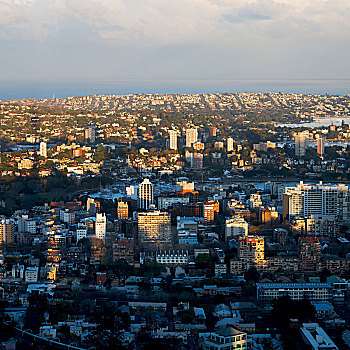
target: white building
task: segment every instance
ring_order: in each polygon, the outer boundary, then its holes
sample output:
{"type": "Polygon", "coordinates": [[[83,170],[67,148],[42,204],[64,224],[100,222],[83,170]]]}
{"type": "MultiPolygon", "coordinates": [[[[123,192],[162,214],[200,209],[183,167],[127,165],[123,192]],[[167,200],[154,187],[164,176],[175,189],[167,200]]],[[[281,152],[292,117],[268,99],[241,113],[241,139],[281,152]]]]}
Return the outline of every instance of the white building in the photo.
{"type": "Polygon", "coordinates": [[[75,212],[68,210],[70,209],[60,210],[60,220],[61,220],[69,225],[73,225],[75,222],[75,212]]]}
{"type": "Polygon", "coordinates": [[[167,209],[167,208],[176,204],[185,204],[189,203],[189,197],[158,197],[158,209],[167,209]]]}
{"type": "Polygon", "coordinates": [[[186,147],[192,147],[192,144],[197,142],[198,140],[198,129],[196,128],[189,128],[191,129],[186,129],[186,147]]]}
{"type": "Polygon", "coordinates": [[[174,130],[170,130],[169,133],[169,148],[173,150],[177,150],[178,149],[177,142],[178,132],[174,130]]]}
{"type": "Polygon", "coordinates": [[[229,137],[227,139],[227,152],[232,152],[234,149],[234,142],[233,138],[229,137]]]}
{"type": "Polygon", "coordinates": [[[150,181],[149,179],[145,179],[139,186],[138,207],[142,209],[149,210],[154,201],[154,186],[150,181]]]}
{"type": "Polygon", "coordinates": [[[248,224],[243,218],[239,216],[236,216],[232,218],[226,219],[225,226],[225,238],[226,242],[232,238],[241,236],[245,236],[248,235],[248,224]]]}
{"type": "Polygon", "coordinates": [[[96,238],[101,239],[105,239],[106,233],[106,223],[107,225],[106,215],[102,213],[96,213],[95,232],[96,238]]]}
{"type": "Polygon", "coordinates": [[[306,154],[306,150],[309,146],[309,133],[308,131],[304,131],[302,132],[298,132],[295,136],[294,138],[295,142],[295,155],[300,157],[305,155],[306,154]]]}
{"type": "Polygon", "coordinates": [[[324,185],[321,183],[317,185],[300,183],[296,186],[286,188],[283,197],[283,216],[284,218],[293,216],[308,217],[312,215],[328,215],[335,216],[339,222],[349,221],[350,216],[350,202],[349,187],[345,185],[324,185]]]}
{"type": "Polygon", "coordinates": [[[18,232],[29,232],[33,234],[37,233],[36,232],[36,221],[32,219],[29,219],[27,215],[23,217],[18,219],[17,223],[18,225],[18,232]]]}
{"type": "Polygon", "coordinates": [[[40,156],[47,158],[47,146],[46,142],[41,142],[40,145],[40,156]]]}
{"type": "Polygon", "coordinates": [[[79,223],[77,229],[76,234],[77,238],[77,242],[82,239],[87,237],[87,227],[85,223],[79,223]]]}
{"type": "Polygon", "coordinates": [[[178,265],[187,264],[188,262],[188,251],[184,250],[180,251],[181,250],[175,251],[177,250],[167,250],[165,251],[157,251],[156,256],[156,262],[161,264],[172,265],[178,265]]]}
{"type": "Polygon", "coordinates": [[[27,267],[27,269],[25,271],[25,282],[33,283],[38,281],[39,267],[27,267]]]}
{"type": "Polygon", "coordinates": [[[271,301],[279,298],[283,296],[290,296],[292,300],[297,300],[308,299],[312,301],[327,301],[331,299],[333,294],[333,289],[330,283],[256,283],[257,291],[257,299],[260,301],[271,301]]]}

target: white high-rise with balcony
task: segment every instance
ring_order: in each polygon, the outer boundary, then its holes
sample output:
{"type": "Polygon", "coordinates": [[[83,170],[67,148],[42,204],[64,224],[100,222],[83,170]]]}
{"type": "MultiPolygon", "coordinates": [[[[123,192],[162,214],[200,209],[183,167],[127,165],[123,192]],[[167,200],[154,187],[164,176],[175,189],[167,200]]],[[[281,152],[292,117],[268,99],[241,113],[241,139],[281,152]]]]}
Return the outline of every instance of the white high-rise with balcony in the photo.
{"type": "Polygon", "coordinates": [[[145,179],[139,186],[138,195],[138,207],[142,209],[148,210],[154,202],[154,192],[153,185],[150,181],[149,179],[145,179]]]}

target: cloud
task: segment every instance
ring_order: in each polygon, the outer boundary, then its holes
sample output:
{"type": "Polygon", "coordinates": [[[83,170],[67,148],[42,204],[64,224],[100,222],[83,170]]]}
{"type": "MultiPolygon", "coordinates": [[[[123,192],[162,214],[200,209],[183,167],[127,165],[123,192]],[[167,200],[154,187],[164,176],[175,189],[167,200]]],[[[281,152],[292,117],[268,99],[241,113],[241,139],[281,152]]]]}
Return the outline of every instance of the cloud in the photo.
{"type": "Polygon", "coordinates": [[[346,0],[261,0],[257,1],[247,0],[134,0],[0,0],[0,24],[4,29],[0,35],[2,39],[17,40],[42,40],[54,37],[64,30],[64,26],[68,19],[76,23],[94,36],[89,39],[100,39],[108,41],[140,41],[158,44],[168,44],[186,42],[216,42],[221,40],[226,41],[230,34],[245,32],[248,36],[252,34],[257,37],[262,37],[266,34],[271,37],[279,37],[271,34],[273,30],[280,31],[282,26],[295,29],[288,34],[308,33],[338,35],[349,35],[349,26],[348,19],[350,14],[349,5],[346,0]]]}
{"type": "MultiPolygon", "coordinates": [[[[50,0],[0,0],[0,44],[2,48],[0,64],[9,68],[9,78],[15,73],[19,76],[64,77],[95,75],[100,76],[126,77],[167,76],[225,78],[292,77],[323,74],[346,75],[347,64],[350,54],[347,48],[350,37],[350,2],[346,0],[50,0]],[[326,54],[329,59],[318,59],[321,54],[326,54]]],[[[7,73],[1,72],[0,79],[7,73]]]]}

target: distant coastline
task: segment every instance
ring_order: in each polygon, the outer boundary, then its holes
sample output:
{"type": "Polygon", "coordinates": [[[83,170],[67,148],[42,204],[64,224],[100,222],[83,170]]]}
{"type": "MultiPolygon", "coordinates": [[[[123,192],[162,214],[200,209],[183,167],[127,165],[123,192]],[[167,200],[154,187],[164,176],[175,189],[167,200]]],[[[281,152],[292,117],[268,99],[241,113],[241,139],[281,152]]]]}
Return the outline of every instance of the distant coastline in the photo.
{"type": "Polygon", "coordinates": [[[206,79],[191,80],[191,79],[174,80],[156,79],[151,80],[143,79],[123,79],[117,80],[96,81],[90,80],[79,82],[65,82],[61,81],[45,82],[12,82],[0,81],[0,99],[45,98],[49,98],[53,96],[60,98],[71,96],[80,96],[98,94],[111,94],[122,95],[127,94],[150,93],[169,94],[180,93],[187,94],[196,93],[253,92],[265,93],[274,92],[306,94],[335,95],[345,95],[350,94],[350,79],[308,80],[228,80],[206,79]]]}

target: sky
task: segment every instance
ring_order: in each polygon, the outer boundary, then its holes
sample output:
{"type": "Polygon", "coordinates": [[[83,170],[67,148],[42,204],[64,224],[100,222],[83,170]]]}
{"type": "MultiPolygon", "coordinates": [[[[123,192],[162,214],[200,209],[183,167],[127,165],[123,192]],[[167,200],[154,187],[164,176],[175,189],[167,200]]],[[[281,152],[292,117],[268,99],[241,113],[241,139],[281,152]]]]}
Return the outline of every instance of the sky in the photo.
{"type": "Polygon", "coordinates": [[[186,81],[276,80],[350,79],[349,63],[350,55],[350,0],[344,0],[114,0],[0,0],[0,85],[41,83],[48,84],[52,82],[82,84],[121,82],[134,82],[136,87],[151,81],[155,86],[160,82],[179,83],[186,81]]]}

